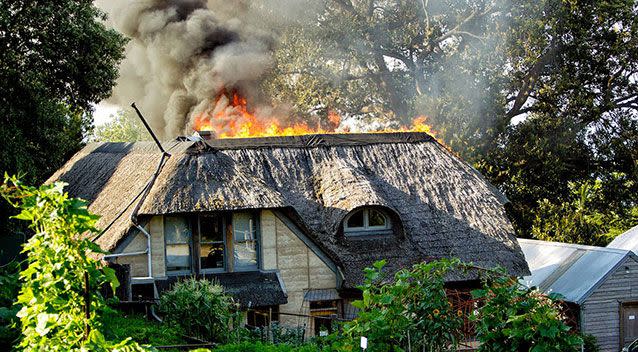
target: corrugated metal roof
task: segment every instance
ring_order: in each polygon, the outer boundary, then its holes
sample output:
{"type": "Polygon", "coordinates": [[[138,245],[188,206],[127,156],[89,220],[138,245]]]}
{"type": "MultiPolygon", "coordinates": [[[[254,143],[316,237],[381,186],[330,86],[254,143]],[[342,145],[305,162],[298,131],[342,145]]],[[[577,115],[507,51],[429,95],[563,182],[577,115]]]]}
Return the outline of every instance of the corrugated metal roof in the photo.
{"type": "Polygon", "coordinates": [[[530,287],[535,286],[547,293],[559,293],[568,301],[581,304],[589,295],[613,270],[625,257],[629,256],[631,252],[627,250],[562,243],[523,239],[518,239],[529,266],[532,274],[523,278],[523,283],[530,287]]]}
{"type": "Polygon", "coordinates": [[[637,254],[638,254],[638,226],[635,226],[622,234],[616,237],[612,242],[607,245],[608,248],[614,248],[619,249],[630,250],[637,254]]]}

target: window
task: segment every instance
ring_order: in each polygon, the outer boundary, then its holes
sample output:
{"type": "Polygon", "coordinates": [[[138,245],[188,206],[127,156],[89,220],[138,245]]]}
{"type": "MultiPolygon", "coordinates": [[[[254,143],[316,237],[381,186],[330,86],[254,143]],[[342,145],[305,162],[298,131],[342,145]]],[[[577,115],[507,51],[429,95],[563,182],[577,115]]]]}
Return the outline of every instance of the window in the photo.
{"type": "Polygon", "coordinates": [[[390,234],[392,231],[391,222],[389,216],[383,210],[372,208],[364,208],[355,211],[347,216],[346,217],[344,223],[344,233],[349,236],[377,234],[390,234]]]}
{"type": "Polygon", "coordinates": [[[247,212],[243,212],[239,213],[233,213],[232,218],[233,231],[234,263],[234,271],[249,271],[258,269],[257,254],[256,228],[254,218],[252,214],[247,212]]]}
{"type": "Polygon", "coordinates": [[[242,212],[230,213],[226,212],[187,217],[165,216],[164,225],[166,252],[166,270],[168,274],[177,275],[195,273],[205,273],[231,271],[254,271],[259,270],[257,217],[251,212],[242,212]],[[195,236],[191,230],[191,222],[195,233],[195,236]]]}
{"type": "Polygon", "coordinates": [[[210,216],[199,216],[200,264],[200,268],[203,270],[218,271],[223,271],[225,267],[225,253],[224,239],[225,235],[224,226],[224,218],[220,215],[214,215],[210,216]]]}
{"type": "Polygon", "coordinates": [[[164,220],[165,241],[166,247],[166,270],[170,273],[175,273],[190,272],[191,266],[191,246],[190,242],[192,235],[188,222],[185,218],[181,217],[166,216],[164,220]]]}

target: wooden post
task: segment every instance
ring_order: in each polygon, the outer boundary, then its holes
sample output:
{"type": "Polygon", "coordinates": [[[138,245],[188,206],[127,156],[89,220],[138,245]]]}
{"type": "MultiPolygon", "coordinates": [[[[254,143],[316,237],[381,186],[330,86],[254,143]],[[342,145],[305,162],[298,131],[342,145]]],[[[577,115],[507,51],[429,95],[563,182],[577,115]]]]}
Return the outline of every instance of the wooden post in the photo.
{"type": "Polygon", "coordinates": [[[84,288],[85,322],[85,335],[84,339],[87,340],[89,336],[90,330],[89,322],[90,316],[90,287],[89,276],[87,271],[85,271],[84,274],[84,288]]]}

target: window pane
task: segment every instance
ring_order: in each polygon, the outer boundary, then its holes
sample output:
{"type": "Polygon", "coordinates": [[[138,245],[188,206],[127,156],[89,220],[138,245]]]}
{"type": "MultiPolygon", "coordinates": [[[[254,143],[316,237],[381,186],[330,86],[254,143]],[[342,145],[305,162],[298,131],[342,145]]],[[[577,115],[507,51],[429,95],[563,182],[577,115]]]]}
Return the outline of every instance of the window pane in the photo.
{"type": "Polygon", "coordinates": [[[234,252],[234,267],[235,271],[258,270],[256,247],[254,221],[251,213],[234,213],[232,220],[233,224],[234,252]]]}
{"type": "Polygon", "coordinates": [[[201,243],[200,247],[201,269],[209,269],[224,268],[224,245],[222,241],[218,243],[201,243]]]}
{"type": "Polygon", "coordinates": [[[220,216],[203,216],[199,218],[200,224],[201,242],[223,242],[223,218],[220,216]]]}
{"type": "Polygon", "coordinates": [[[190,271],[190,250],[189,245],[185,244],[176,245],[172,244],[166,244],[166,267],[167,271],[190,271]]]}
{"type": "Polygon", "coordinates": [[[233,213],[233,224],[234,238],[235,242],[249,241],[254,239],[253,222],[252,215],[249,213],[233,213]]]}
{"type": "Polygon", "coordinates": [[[347,227],[352,228],[359,227],[363,227],[364,225],[364,214],[363,210],[361,210],[351,215],[347,222],[347,227]]]}
{"type": "Polygon", "coordinates": [[[167,216],[165,219],[165,224],[164,228],[166,243],[169,244],[186,243],[190,243],[191,233],[189,225],[187,219],[180,217],[171,217],[167,216]]]}
{"type": "Polygon", "coordinates": [[[369,212],[369,226],[374,226],[385,227],[386,225],[386,217],[380,212],[376,210],[370,209],[369,212]]]}

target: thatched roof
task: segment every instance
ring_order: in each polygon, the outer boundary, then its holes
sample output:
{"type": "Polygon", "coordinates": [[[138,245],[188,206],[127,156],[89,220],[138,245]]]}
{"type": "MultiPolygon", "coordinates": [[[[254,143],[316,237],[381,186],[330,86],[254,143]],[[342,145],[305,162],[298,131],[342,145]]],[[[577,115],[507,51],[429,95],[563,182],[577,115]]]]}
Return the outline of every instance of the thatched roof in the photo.
{"type": "MultiPolygon", "coordinates": [[[[169,142],[164,147],[172,154],[140,209],[140,216],[147,215],[241,209],[275,208],[288,209],[308,234],[345,272],[345,285],[354,286],[362,279],[362,268],[381,258],[388,258],[388,267],[393,270],[427,258],[456,257],[485,267],[502,266],[515,275],[528,274],[528,268],[503,207],[506,198],[496,190],[474,169],[451,153],[425,133],[386,133],[215,140],[206,142],[169,142]],[[338,234],[341,222],[349,211],[365,205],[379,205],[394,210],[401,220],[404,236],[369,239],[348,239],[338,234]]],[[[155,170],[160,154],[151,142],[91,144],[79,152],[50,179],[68,182],[68,193],[91,201],[90,210],[103,216],[99,224],[105,228],[128,205],[127,210],[108,229],[98,241],[103,248],[111,250],[122,240],[130,227],[131,201],[142,189],[155,170]]]]}

